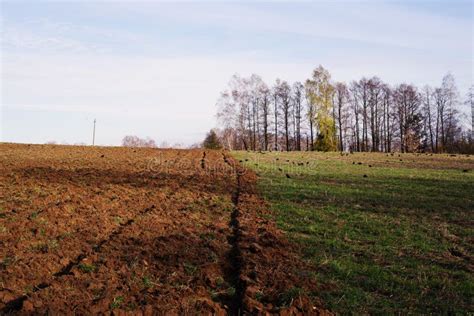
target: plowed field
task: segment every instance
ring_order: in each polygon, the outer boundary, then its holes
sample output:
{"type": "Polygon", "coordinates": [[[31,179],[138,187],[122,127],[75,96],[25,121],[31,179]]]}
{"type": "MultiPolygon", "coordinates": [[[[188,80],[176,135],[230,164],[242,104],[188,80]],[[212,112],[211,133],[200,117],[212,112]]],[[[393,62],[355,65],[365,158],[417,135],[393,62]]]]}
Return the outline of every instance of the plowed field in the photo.
{"type": "Polygon", "coordinates": [[[87,314],[128,312],[139,314],[256,314],[266,312],[288,314],[326,314],[317,301],[311,301],[302,294],[315,289],[310,269],[297,259],[296,252],[269,218],[267,206],[254,192],[255,174],[243,168],[225,152],[196,150],[168,150],[123,148],[0,144],[0,314],[87,314]]]}

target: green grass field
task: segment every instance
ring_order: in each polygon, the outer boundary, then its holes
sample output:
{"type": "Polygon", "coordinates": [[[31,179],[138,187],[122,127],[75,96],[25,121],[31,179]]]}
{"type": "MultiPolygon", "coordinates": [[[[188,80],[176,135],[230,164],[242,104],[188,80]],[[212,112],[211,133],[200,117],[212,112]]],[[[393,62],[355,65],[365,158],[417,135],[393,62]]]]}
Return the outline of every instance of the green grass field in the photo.
{"type": "Polygon", "coordinates": [[[302,246],[303,256],[314,265],[315,276],[320,286],[318,293],[307,293],[320,297],[328,309],[342,314],[363,313],[379,314],[392,313],[473,313],[474,281],[473,273],[474,215],[474,157],[441,155],[362,153],[355,154],[294,152],[290,153],[264,153],[234,152],[234,156],[259,175],[259,189],[270,204],[279,227],[288,233],[289,239],[302,246]]]}

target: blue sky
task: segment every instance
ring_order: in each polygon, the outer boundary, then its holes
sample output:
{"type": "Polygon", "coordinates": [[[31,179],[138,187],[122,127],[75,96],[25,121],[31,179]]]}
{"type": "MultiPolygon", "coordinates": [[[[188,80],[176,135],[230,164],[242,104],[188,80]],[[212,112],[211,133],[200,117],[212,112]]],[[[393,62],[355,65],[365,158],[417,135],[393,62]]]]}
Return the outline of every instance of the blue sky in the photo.
{"type": "Polygon", "coordinates": [[[215,126],[216,100],[233,74],[249,75],[255,72],[271,84],[277,77],[291,81],[304,81],[319,63],[329,69],[335,80],[348,82],[364,76],[376,75],[391,84],[406,82],[420,85],[439,85],[443,75],[450,71],[455,77],[462,96],[473,82],[473,6],[471,1],[312,1],[244,2],[235,1],[145,2],[75,1],[51,2],[1,1],[1,141],[41,143],[52,140],[70,143],[90,143],[93,118],[97,119],[97,144],[117,146],[124,135],[150,136],[160,142],[190,144],[201,141],[206,131],[215,126]]]}

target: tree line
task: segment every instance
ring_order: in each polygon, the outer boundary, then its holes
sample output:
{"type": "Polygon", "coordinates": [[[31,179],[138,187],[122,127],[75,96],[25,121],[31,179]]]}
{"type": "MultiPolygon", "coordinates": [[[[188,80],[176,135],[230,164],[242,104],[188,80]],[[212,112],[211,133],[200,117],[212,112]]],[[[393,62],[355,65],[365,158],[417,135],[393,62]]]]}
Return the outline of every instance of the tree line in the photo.
{"type": "MultiPolygon", "coordinates": [[[[452,75],[448,74],[443,77],[439,87],[426,86],[419,88],[412,84],[404,83],[392,86],[384,82],[379,77],[365,78],[347,83],[333,81],[328,70],[319,65],[313,72],[311,77],[304,82],[289,83],[283,80],[277,79],[272,86],[267,85],[260,76],[253,74],[249,77],[233,76],[217,101],[219,129],[217,130],[220,142],[225,148],[233,150],[274,150],[297,151],[303,150],[377,152],[472,152],[474,147],[472,132],[461,124],[462,115],[459,110],[461,98],[452,75]]],[[[474,88],[471,88],[465,102],[472,107],[474,88]]]]}

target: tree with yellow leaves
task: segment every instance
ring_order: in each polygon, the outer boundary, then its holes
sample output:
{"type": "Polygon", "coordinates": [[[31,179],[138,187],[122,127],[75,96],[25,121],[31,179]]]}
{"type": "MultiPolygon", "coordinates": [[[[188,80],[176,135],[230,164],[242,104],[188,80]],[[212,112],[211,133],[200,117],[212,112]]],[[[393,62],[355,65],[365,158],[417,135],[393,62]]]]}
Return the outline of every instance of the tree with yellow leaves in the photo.
{"type": "Polygon", "coordinates": [[[312,79],[308,79],[306,82],[306,89],[309,97],[309,101],[315,107],[314,117],[310,118],[315,124],[318,131],[314,149],[322,151],[333,151],[337,149],[336,133],[334,121],[332,116],[333,104],[333,97],[335,90],[331,83],[330,84],[331,77],[328,71],[321,66],[320,66],[313,71],[312,79]]]}

